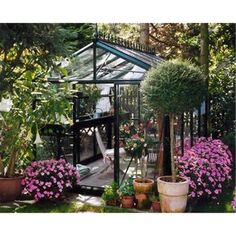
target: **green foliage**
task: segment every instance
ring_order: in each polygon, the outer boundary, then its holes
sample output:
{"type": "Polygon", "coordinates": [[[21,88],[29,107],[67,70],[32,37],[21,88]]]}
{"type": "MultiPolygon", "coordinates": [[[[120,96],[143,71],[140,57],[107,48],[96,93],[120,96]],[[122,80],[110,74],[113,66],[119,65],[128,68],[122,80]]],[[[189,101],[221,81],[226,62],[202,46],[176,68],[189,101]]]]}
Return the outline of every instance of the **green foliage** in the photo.
{"type": "Polygon", "coordinates": [[[119,190],[119,191],[122,197],[123,196],[133,196],[134,194],[133,180],[131,177],[126,180],[124,182],[121,186],[119,190]]]}
{"type": "Polygon", "coordinates": [[[102,194],[102,198],[104,201],[117,200],[119,199],[118,191],[118,187],[117,183],[113,181],[111,185],[109,185],[105,186],[104,193],[102,194]]]}
{"type": "Polygon", "coordinates": [[[144,95],[145,101],[149,106],[150,108],[162,113],[175,114],[190,111],[198,107],[203,100],[206,90],[204,79],[199,69],[198,69],[192,65],[187,61],[179,61],[176,60],[172,61],[167,61],[155,68],[151,69],[147,75],[147,77],[142,84],[142,90],[144,95]]]}
{"type": "MultiPolygon", "coordinates": [[[[34,159],[33,150],[33,144],[37,130],[49,123],[61,123],[61,118],[62,116],[69,121],[68,113],[71,112],[71,104],[70,100],[71,94],[68,86],[65,83],[64,87],[58,88],[56,86],[49,83],[33,82],[27,78],[27,79],[17,80],[13,86],[13,94],[11,98],[13,102],[13,108],[8,112],[1,112],[2,120],[0,120],[1,143],[0,148],[0,161],[3,160],[4,166],[10,168],[10,161],[13,157],[15,165],[10,174],[12,177],[15,173],[16,168],[19,172],[28,162],[28,160],[34,159]],[[33,104],[37,98],[37,103],[34,109],[33,104]]],[[[6,176],[6,172],[1,174],[6,176]]]]}
{"type": "Polygon", "coordinates": [[[18,79],[28,75],[27,73],[34,73],[34,80],[39,74],[42,78],[50,67],[54,65],[55,58],[59,56],[64,56],[68,52],[68,48],[64,42],[66,37],[66,32],[56,25],[54,24],[4,24],[0,24],[0,80],[1,84],[0,93],[0,98],[4,91],[11,90],[14,82],[18,79]]]}

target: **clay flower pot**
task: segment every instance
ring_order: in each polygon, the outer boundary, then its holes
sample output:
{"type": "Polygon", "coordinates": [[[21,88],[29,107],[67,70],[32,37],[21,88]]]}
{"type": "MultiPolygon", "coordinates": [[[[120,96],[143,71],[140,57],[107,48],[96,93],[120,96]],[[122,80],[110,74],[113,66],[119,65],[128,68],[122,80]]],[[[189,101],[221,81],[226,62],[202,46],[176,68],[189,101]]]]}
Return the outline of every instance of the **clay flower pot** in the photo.
{"type": "Polygon", "coordinates": [[[141,193],[136,193],[135,195],[135,199],[137,203],[137,209],[146,209],[150,207],[150,202],[147,196],[147,194],[141,193]]]}
{"type": "Polygon", "coordinates": [[[170,176],[163,176],[158,178],[157,179],[157,186],[160,198],[161,207],[161,211],[164,212],[180,213],[185,211],[187,203],[187,200],[189,188],[189,181],[185,178],[181,177],[177,177],[177,181],[176,182],[172,182],[172,177],[170,176]]]}
{"type": "Polygon", "coordinates": [[[145,178],[144,179],[138,178],[136,179],[134,179],[133,183],[134,187],[134,191],[137,193],[145,193],[145,194],[149,193],[152,188],[154,184],[154,180],[145,178]]]}
{"type": "Polygon", "coordinates": [[[157,201],[153,201],[151,207],[154,213],[155,212],[161,212],[161,208],[160,201],[156,200],[157,201]]]}
{"type": "Polygon", "coordinates": [[[22,187],[21,182],[23,178],[23,176],[16,176],[18,177],[8,178],[0,178],[0,202],[14,201],[16,199],[20,196],[22,191],[22,187]]]}
{"type": "Polygon", "coordinates": [[[121,199],[122,207],[125,208],[132,208],[134,204],[134,197],[132,196],[123,196],[121,199]]]}

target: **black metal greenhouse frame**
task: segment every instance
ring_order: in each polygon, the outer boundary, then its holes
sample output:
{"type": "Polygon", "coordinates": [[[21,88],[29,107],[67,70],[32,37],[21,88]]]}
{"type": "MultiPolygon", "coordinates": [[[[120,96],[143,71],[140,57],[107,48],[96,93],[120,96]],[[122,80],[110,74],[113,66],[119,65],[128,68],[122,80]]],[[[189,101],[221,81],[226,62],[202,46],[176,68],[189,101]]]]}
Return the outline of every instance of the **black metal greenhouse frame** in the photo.
{"type": "MultiPolygon", "coordinates": [[[[114,84],[114,132],[115,140],[114,147],[115,151],[114,170],[114,182],[115,180],[118,184],[120,180],[119,171],[119,134],[120,120],[119,113],[120,115],[119,92],[119,85],[136,85],[140,86],[142,79],[132,78],[127,79],[117,78],[102,79],[97,77],[97,58],[96,56],[98,48],[102,49],[137,66],[142,68],[146,71],[164,60],[155,55],[155,49],[134,43],[108,35],[96,33],[92,42],[72,55],[75,57],[79,55],[92,47],[93,51],[93,74],[92,79],[79,79],[75,76],[72,76],[62,79],[74,84],[95,84],[114,84]]],[[[77,133],[80,125],[77,121],[77,106],[78,100],[74,97],[73,116],[73,134],[74,138],[73,147],[73,164],[76,165],[78,160],[78,155],[79,149],[78,142],[79,136],[77,133]]],[[[169,139],[168,128],[164,136],[164,159],[170,159],[169,154],[169,139]]],[[[181,115],[181,129],[180,131],[181,147],[182,154],[184,151],[184,114],[181,115]]],[[[193,114],[191,111],[190,118],[190,132],[191,144],[193,144],[193,114]]],[[[201,130],[202,123],[201,122],[201,112],[199,108],[198,113],[198,136],[201,136],[202,131],[201,130]]],[[[139,113],[138,119],[140,119],[140,105],[141,95],[139,91],[139,97],[138,101],[139,113]]],[[[48,78],[49,81],[55,83],[60,83],[58,79],[52,78],[48,78]]],[[[168,127],[168,118],[166,122],[165,126],[168,127]]]]}

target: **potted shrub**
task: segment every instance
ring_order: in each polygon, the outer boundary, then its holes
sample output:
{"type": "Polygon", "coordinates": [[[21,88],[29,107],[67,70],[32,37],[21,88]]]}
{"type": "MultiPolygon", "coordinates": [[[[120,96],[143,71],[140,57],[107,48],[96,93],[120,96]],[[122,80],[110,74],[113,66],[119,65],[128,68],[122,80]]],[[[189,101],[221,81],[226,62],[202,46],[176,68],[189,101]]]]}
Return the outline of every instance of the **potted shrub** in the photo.
{"type": "Polygon", "coordinates": [[[123,185],[120,187],[119,192],[121,196],[121,203],[123,208],[132,208],[134,205],[134,195],[133,180],[132,178],[128,178],[128,179],[124,181],[123,185]]]}
{"type": "Polygon", "coordinates": [[[151,208],[153,212],[161,212],[160,200],[158,194],[153,191],[151,191],[149,195],[149,199],[151,202],[151,208]]]}
{"type": "Polygon", "coordinates": [[[117,183],[113,181],[111,185],[109,185],[105,186],[105,187],[104,191],[102,195],[102,199],[105,201],[106,205],[113,206],[118,206],[119,204],[119,200],[118,187],[117,183]]]}
{"type": "Polygon", "coordinates": [[[206,86],[203,75],[198,68],[192,65],[187,61],[173,60],[175,61],[166,61],[157,67],[150,70],[142,85],[142,89],[146,103],[151,108],[157,112],[169,115],[170,121],[170,139],[171,161],[171,168],[172,176],[162,176],[157,179],[158,189],[160,197],[162,212],[184,212],[187,202],[187,197],[189,185],[189,181],[185,178],[177,176],[176,177],[175,155],[174,128],[175,116],[184,112],[192,111],[194,108],[198,108],[203,100],[206,92],[206,86]]]}
{"type": "Polygon", "coordinates": [[[144,127],[142,123],[136,128],[133,122],[130,125],[125,123],[121,129],[123,135],[121,136],[125,137],[125,149],[128,155],[129,155],[135,159],[136,165],[136,177],[133,181],[134,188],[135,194],[135,199],[137,202],[137,208],[141,209],[146,207],[148,202],[148,194],[151,189],[152,189],[154,183],[153,179],[145,178],[145,165],[143,157],[144,157],[145,153],[145,149],[147,149],[148,145],[151,140],[148,140],[144,135],[144,127]],[[141,177],[137,177],[137,163],[140,162],[141,170],[141,177]]]}

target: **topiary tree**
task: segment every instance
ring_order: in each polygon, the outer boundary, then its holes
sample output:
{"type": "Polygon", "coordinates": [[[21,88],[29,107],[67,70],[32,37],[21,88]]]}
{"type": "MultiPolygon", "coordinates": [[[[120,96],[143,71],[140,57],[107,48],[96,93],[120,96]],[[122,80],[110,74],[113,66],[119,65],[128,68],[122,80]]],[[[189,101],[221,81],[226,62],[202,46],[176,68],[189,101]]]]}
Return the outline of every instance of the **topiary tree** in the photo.
{"type": "Polygon", "coordinates": [[[170,135],[171,157],[171,166],[172,176],[174,183],[176,180],[176,172],[174,160],[174,118],[176,114],[191,111],[195,108],[197,108],[203,100],[206,93],[206,86],[203,75],[198,68],[192,65],[189,61],[174,60],[164,62],[157,67],[150,70],[147,74],[146,78],[142,84],[142,89],[144,97],[145,103],[152,109],[153,109],[159,113],[168,114],[170,118],[170,135]]]}

